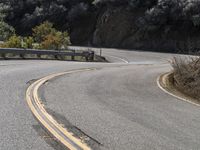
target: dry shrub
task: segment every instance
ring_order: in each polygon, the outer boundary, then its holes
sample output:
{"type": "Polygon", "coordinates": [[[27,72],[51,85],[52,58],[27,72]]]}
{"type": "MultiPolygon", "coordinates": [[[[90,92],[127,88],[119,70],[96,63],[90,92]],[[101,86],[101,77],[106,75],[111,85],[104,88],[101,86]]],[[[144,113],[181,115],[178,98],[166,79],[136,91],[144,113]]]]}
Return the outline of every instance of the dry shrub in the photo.
{"type": "Polygon", "coordinates": [[[66,49],[67,47],[70,43],[70,39],[67,32],[61,32],[57,31],[57,32],[49,34],[46,36],[45,37],[43,42],[42,40],[41,47],[43,49],[50,49],[55,50],[66,49]]]}
{"type": "Polygon", "coordinates": [[[177,88],[187,94],[195,98],[200,99],[200,57],[185,57],[183,58],[174,58],[172,64],[172,66],[174,70],[174,83],[177,88]]]}

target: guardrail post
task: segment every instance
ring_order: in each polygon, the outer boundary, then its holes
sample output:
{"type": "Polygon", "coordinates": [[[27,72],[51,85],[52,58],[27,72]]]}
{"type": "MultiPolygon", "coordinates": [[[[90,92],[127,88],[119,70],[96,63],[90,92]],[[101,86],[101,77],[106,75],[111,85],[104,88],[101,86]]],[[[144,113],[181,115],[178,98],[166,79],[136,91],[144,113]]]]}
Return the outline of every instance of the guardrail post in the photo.
{"type": "Polygon", "coordinates": [[[37,54],[37,58],[41,59],[41,55],[39,54],[37,54]]]}
{"type": "Polygon", "coordinates": [[[94,61],[94,51],[91,51],[90,54],[90,61],[94,61]]]}
{"type": "Polygon", "coordinates": [[[3,59],[7,60],[8,59],[5,53],[3,53],[0,55],[4,58],[3,59]]]}
{"type": "Polygon", "coordinates": [[[58,61],[59,57],[58,55],[57,55],[55,55],[55,59],[57,59],[58,61]]]}
{"type": "Polygon", "coordinates": [[[71,57],[71,60],[74,61],[75,59],[75,50],[72,50],[73,54],[71,57]]]}
{"type": "Polygon", "coordinates": [[[18,55],[23,59],[25,59],[25,55],[23,54],[18,55]]]}
{"type": "Polygon", "coordinates": [[[100,47],[100,56],[102,56],[102,49],[100,47]]]}
{"type": "Polygon", "coordinates": [[[60,58],[61,60],[65,60],[65,56],[62,56],[61,54],[60,58]]]}

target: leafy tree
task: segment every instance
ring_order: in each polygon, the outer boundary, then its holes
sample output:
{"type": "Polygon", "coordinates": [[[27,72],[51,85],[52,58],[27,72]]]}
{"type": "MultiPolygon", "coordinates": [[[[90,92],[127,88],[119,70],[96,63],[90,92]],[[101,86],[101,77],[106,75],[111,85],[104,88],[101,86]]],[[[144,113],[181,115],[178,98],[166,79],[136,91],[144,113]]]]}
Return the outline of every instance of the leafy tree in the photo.
{"type": "Polygon", "coordinates": [[[61,40],[57,34],[53,33],[52,33],[48,35],[44,38],[44,40],[41,44],[41,48],[44,49],[49,49],[56,50],[54,49],[58,50],[61,46],[61,40]]]}
{"type": "Polygon", "coordinates": [[[46,49],[59,49],[63,48],[65,49],[70,44],[70,40],[68,32],[63,32],[57,31],[54,27],[53,29],[53,24],[47,21],[45,21],[45,22],[34,28],[33,29],[33,37],[35,38],[36,42],[41,43],[41,48],[46,49]]]}
{"type": "MultiPolygon", "coordinates": [[[[189,36],[200,37],[200,0],[2,0],[0,3],[0,13],[2,11],[6,16],[0,26],[0,39],[6,39],[10,36],[9,32],[3,32],[5,31],[10,30],[8,24],[13,26],[18,34],[27,36],[31,35],[31,31],[33,27],[38,26],[34,31],[34,39],[38,42],[42,42],[49,34],[51,35],[58,31],[51,31],[54,25],[55,28],[61,31],[68,31],[72,41],[77,44],[84,44],[93,39],[95,35],[94,33],[96,26],[98,29],[98,24],[101,16],[106,13],[107,9],[112,9],[115,13],[115,9],[122,8],[121,10],[130,11],[126,14],[130,15],[130,23],[133,22],[133,28],[137,28],[136,37],[139,35],[141,41],[147,38],[148,39],[153,36],[157,36],[156,38],[164,37],[170,39],[173,37],[178,38],[179,35],[181,40],[185,39],[189,36]],[[46,20],[53,23],[53,25],[48,23],[42,26],[39,25],[46,20]]],[[[136,35],[134,31],[133,35],[136,35]]]]}
{"type": "Polygon", "coordinates": [[[5,5],[5,4],[9,6],[8,15],[6,18],[7,21],[16,28],[16,31],[21,34],[30,34],[33,27],[40,24],[46,20],[47,20],[54,23],[59,29],[67,30],[69,27],[69,18],[71,18],[75,16],[79,16],[81,14],[78,12],[69,14],[69,12],[73,12],[74,8],[81,3],[83,8],[86,13],[86,14],[91,12],[93,7],[92,2],[94,0],[4,0],[0,2],[1,3],[5,5]],[[85,11],[85,6],[87,6],[87,8],[85,11]],[[73,16],[70,15],[72,14],[73,16]]]}
{"type": "Polygon", "coordinates": [[[6,16],[5,12],[6,8],[4,8],[5,6],[1,4],[0,5],[0,41],[4,41],[6,40],[15,33],[15,29],[11,26],[4,21],[6,20],[4,20],[6,16]]]}
{"type": "Polygon", "coordinates": [[[41,43],[39,42],[43,41],[44,38],[48,35],[56,32],[57,31],[53,28],[53,24],[47,21],[43,22],[45,23],[40,24],[40,25],[33,28],[33,36],[35,40],[35,41],[41,43]]]}
{"type": "Polygon", "coordinates": [[[41,48],[43,49],[47,49],[58,50],[64,48],[64,49],[68,47],[67,46],[70,44],[70,40],[67,32],[65,32],[63,33],[58,31],[56,32],[51,33],[46,36],[45,36],[44,40],[41,44],[41,48]]]}
{"type": "Polygon", "coordinates": [[[0,20],[0,41],[5,41],[6,40],[15,33],[15,32],[14,28],[6,23],[2,20],[0,20]]]}

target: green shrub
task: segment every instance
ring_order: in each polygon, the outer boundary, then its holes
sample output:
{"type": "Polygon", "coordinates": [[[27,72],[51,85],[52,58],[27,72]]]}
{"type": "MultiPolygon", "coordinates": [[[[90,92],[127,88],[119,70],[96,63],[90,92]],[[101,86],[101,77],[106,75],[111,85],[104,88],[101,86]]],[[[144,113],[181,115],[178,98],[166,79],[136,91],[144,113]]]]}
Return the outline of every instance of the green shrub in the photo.
{"type": "Polygon", "coordinates": [[[33,45],[34,41],[33,37],[29,37],[31,36],[27,37],[24,37],[23,40],[23,48],[31,48],[29,49],[33,48],[33,45]]]}
{"type": "Polygon", "coordinates": [[[64,33],[60,33],[62,34],[60,35],[62,47],[60,48],[67,49],[67,47],[71,44],[70,40],[70,36],[69,36],[68,32],[62,32],[64,33]]]}
{"type": "Polygon", "coordinates": [[[15,33],[15,32],[14,28],[10,26],[4,22],[0,21],[0,41],[5,41],[6,40],[15,33]]]}
{"type": "Polygon", "coordinates": [[[16,35],[11,36],[4,44],[3,43],[4,47],[11,48],[21,48],[22,46],[21,41],[21,37],[16,35]]]}
{"type": "Polygon", "coordinates": [[[35,40],[35,41],[39,43],[43,41],[46,36],[50,34],[54,33],[57,31],[53,28],[53,24],[47,21],[37,26],[32,29],[33,31],[33,36],[35,40]]]}
{"type": "Polygon", "coordinates": [[[5,15],[4,14],[0,12],[0,41],[4,41],[8,39],[10,37],[15,33],[15,29],[4,21],[5,15]]]}
{"type": "Polygon", "coordinates": [[[37,43],[33,43],[32,46],[33,44],[33,49],[41,49],[41,45],[37,43]]]}
{"type": "Polygon", "coordinates": [[[39,43],[41,49],[51,49],[53,50],[66,49],[67,47],[70,43],[70,38],[68,32],[63,32],[57,31],[54,27],[53,29],[53,24],[47,21],[40,25],[33,28],[33,36],[37,43],[39,43]]]}

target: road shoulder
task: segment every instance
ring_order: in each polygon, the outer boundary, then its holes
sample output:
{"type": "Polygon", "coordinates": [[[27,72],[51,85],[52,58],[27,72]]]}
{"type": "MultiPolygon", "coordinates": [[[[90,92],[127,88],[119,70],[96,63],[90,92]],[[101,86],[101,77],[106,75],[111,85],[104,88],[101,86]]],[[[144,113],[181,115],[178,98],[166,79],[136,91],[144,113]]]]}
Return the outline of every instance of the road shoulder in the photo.
{"type": "Polygon", "coordinates": [[[178,99],[186,102],[196,106],[200,106],[200,105],[199,101],[192,97],[184,93],[177,89],[173,82],[173,72],[171,72],[163,74],[158,77],[157,82],[158,87],[166,93],[176,98],[178,98],[178,99]]]}

